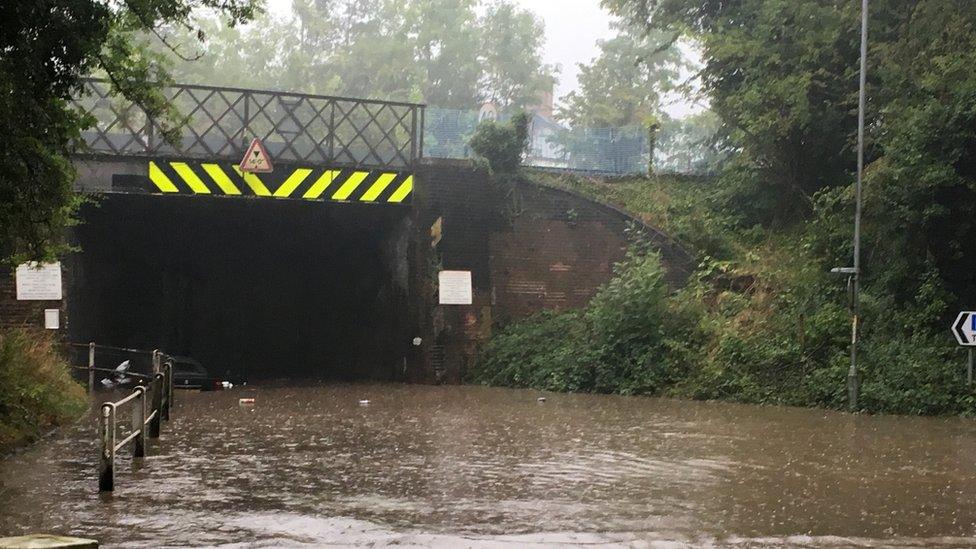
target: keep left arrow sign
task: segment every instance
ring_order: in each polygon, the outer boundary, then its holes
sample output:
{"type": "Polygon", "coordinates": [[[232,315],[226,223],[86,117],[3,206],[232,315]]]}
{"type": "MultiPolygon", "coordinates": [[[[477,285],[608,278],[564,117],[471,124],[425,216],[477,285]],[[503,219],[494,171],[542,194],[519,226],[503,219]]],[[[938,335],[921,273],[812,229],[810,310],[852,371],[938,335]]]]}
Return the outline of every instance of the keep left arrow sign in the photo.
{"type": "Polygon", "coordinates": [[[965,311],[960,313],[952,327],[952,331],[958,342],[962,346],[976,347],[976,312],[969,311],[965,311]]]}

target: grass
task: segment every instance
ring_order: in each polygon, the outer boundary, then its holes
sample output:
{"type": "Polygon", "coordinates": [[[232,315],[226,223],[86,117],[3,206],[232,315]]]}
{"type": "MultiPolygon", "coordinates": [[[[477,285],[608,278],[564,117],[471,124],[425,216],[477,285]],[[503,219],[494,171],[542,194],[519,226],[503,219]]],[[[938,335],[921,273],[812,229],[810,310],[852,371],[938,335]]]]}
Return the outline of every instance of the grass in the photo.
{"type": "Polygon", "coordinates": [[[76,419],[88,407],[84,388],[71,377],[69,366],[58,351],[56,339],[46,332],[22,329],[10,329],[0,332],[0,454],[6,453],[19,446],[36,440],[51,429],[76,419]]]}

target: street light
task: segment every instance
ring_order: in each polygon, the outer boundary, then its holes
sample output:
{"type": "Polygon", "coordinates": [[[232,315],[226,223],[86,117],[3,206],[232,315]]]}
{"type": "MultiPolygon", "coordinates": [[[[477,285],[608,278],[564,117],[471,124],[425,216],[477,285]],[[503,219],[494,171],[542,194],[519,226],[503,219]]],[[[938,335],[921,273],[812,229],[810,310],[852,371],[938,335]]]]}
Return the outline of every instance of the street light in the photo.
{"type": "Polygon", "coordinates": [[[859,294],[861,271],[861,228],[862,194],[864,167],[865,118],[866,102],[867,51],[868,39],[868,8],[869,0],[862,0],[862,15],[860,76],[858,127],[858,169],[855,193],[854,264],[852,268],[845,269],[850,276],[851,286],[852,331],[850,357],[851,361],[847,382],[849,406],[851,411],[856,411],[858,407],[859,385],[859,374],[857,366],[860,314],[859,294]]]}

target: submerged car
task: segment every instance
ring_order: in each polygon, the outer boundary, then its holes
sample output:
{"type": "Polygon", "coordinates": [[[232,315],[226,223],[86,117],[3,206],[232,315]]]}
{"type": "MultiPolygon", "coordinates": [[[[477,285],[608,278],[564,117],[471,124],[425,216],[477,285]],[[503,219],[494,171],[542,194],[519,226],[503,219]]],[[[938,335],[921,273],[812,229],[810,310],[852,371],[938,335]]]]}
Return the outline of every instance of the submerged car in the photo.
{"type": "Polygon", "coordinates": [[[188,389],[198,389],[204,391],[220,390],[233,388],[233,384],[227,381],[211,376],[199,361],[189,357],[178,357],[172,357],[173,367],[173,384],[174,388],[188,389]]]}

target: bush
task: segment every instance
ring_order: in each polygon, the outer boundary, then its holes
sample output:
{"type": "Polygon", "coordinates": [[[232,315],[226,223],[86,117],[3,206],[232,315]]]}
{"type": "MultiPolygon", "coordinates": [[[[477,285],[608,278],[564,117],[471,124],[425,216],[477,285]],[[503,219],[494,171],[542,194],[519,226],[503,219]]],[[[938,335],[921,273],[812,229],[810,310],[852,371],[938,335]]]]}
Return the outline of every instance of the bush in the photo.
{"type": "Polygon", "coordinates": [[[661,394],[686,375],[689,349],[694,339],[696,319],[692,310],[670,298],[659,256],[634,249],[616,269],[618,276],[603,287],[585,310],[560,313],[544,312],[509,326],[494,336],[483,351],[471,378],[480,383],[517,387],[529,387],[546,390],[630,394],[661,394]]]}
{"type": "Polygon", "coordinates": [[[599,358],[588,343],[589,326],[578,312],[563,313],[543,312],[507,326],[488,343],[470,376],[472,380],[489,385],[529,388],[556,391],[585,392],[592,390],[594,366],[599,358]]]}
{"type": "Polygon", "coordinates": [[[476,155],[486,160],[492,173],[499,175],[516,173],[522,162],[522,157],[529,145],[529,115],[523,112],[514,116],[509,122],[504,124],[491,121],[482,122],[478,127],[469,144],[476,155]]]}
{"type": "MultiPolygon", "coordinates": [[[[847,308],[844,282],[827,274],[830,268],[849,260],[849,234],[843,234],[849,220],[837,193],[819,195],[813,221],[775,229],[740,226],[703,182],[677,178],[638,178],[606,181],[558,176],[536,176],[546,182],[624,206],[700,250],[701,262],[687,287],[672,293],[665,284],[659,258],[639,244],[616,269],[615,278],[606,284],[584,310],[560,314],[545,313],[503,329],[483,350],[477,382],[552,390],[675,396],[698,399],[720,399],[749,403],[846,409],[851,317],[847,308]]],[[[875,413],[976,415],[976,393],[966,386],[964,358],[945,329],[953,317],[958,296],[949,290],[935,262],[917,257],[918,269],[906,285],[897,258],[874,258],[862,292],[861,410],[875,413]]]]}
{"type": "Polygon", "coordinates": [[[51,428],[76,418],[85,410],[87,401],[83,388],[71,378],[69,367],[57,352],[54,338],[47,333],[14,329],[0,333],[0,452],[6,451],[17,445],[34,440],[51,428]]]}

